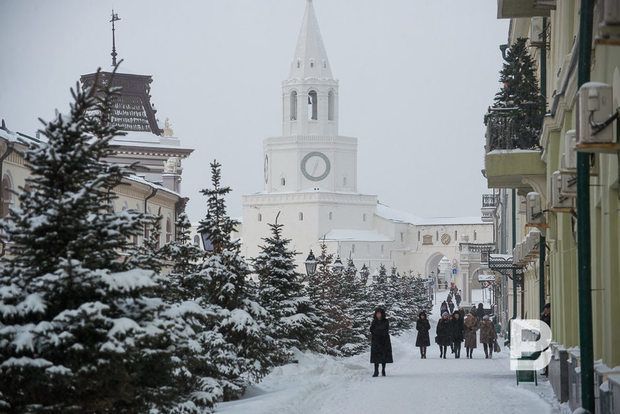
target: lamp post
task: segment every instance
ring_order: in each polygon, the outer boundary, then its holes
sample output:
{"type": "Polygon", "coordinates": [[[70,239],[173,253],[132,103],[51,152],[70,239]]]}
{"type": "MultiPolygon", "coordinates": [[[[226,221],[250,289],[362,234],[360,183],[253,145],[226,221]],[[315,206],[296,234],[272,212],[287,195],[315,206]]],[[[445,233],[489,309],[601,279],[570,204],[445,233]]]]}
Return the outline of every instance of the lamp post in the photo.
{"type": "Polygon", "coordinates": [[[317,266],[317,262],[316,258],[313,253],[311,249],[309,253],[309,254],[304,263],[305,264],[306,272],[309,277],[311,277],[315,275],[317,266]]]}
{"type": "Polygon", "coordinates": [[[363,265],[360,271],[360,279],[362,283],[363,286],[366,287],[370,272],[366,264],[363,264],[363,265]]]}
{"type": "Polygon", "coordinates": [[[343,272],[344,268],[344,266],[339,256],[337,256],[337,257],[332,265],[332,269],[336,274],[340,274],[343,272]]]}

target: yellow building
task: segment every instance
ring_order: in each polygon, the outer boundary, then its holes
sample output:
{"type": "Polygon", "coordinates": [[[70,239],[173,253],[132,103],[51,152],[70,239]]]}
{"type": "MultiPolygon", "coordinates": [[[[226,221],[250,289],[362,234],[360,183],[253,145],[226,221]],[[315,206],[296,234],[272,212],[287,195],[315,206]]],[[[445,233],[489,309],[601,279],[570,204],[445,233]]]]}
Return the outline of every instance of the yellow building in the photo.
{"type": "MultiPolygon", "coordinates": [[[[576,195],[573,133],[591,125],[584,124],[585,115],[577,117],[580,22],[582,3],[578,0],[534,0],[528,1],[498,0],[498,18],[510,18],[508,41],[511,45],[519,38],[528,38],[530,54],[537,65],[542,94],[546,97],[547,108],[538,149],[505,148],[493,151],[488,148],[485,157],[485,175],[491,188],[510,205],[514,188],[516,210],[514,232],[516,241],[514,249],[506,248],[514,264],[520,266],[524,273],[524,287],[519,290],[517,312],[518,317],[537,318],[542,308],[540,282],[541,269],[539,229],[545,237],[546,259],[544,263],[544,301],[550,302],[552,307],[553,359],[550,367],[549,378],[560,401],[568,401],[572,410],[581,406],[581,371],[594,369],[593,393],[597,413],[620,412],[620,367],[620,351],[620,324],[617,319],[620,314],[620,234],[619,154],[617,144],[605,145],[605,152],[592,153],[590,157],[590,191],[592,310],[591,324],[595,367],[581,366],[580,353],[577,224],[579,213],[575,201],[576,195]],[[526,213],[529,208],[537,209],[536,203],[540,203],[543,220],[529,218],[526,213]],[[538,193],[528,200],[527,193],[538,193]]],[[[595,0],[593,10],[590,80],[612,86],[610,112],[614,113],[620,105],[620,8],[617,0],[595,0]]],[[[511,211],[493,210],[508,225],[498,227],[498,239],[512,238],[511,211]]],[[[617,120],[608,126],[613,140],[617,143],[617,120]]],[[[514,316],[513,307],[508,305],[507,314],[514,316]]],[[[577,132],[578,139],[585,139],[585,133],[577,132]]],[[[512,296],[512,288],[505,291],[512,296]]]]}

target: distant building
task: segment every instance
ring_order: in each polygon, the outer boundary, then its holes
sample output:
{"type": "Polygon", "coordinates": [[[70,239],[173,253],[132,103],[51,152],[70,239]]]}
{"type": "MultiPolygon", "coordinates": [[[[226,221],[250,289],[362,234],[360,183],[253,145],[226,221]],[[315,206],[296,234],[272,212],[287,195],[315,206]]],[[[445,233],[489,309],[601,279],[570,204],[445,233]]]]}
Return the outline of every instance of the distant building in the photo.
{"type": "Polygon", "coordinates": [[[339,100],[338,81],[334,78],[319,29],[312,2],[308,0],[288,79],[282,83],[282,103],[283,107],[282,136],[265,138],[263,146],[264,173],[264,188],[262,192],[243,196],[243,224],[242,228],[243,252],[248,257],[256,256],[262,238],[268,234],[268,223],[273,223],[279,212],[279,222],[285,225],[285,236],[292,239],[294,248],[301,253],[298,257],[298,264],[303,270],[303,262],[311,249],[316,252],[321,240],[325,241],[330,251],[344,258],[352,257],[358,268],[365,264],[374,272],[383,263],[388,269],[394,265],[402,272],[412,271],[427,276],[436,274],[440,261],[446,256],[453,269],[448,280],[442,282],[454,281],[464,289],[465,301],[469,300],[469,289],[476,274],[482,270],[479,251],[477,258],[472,254],[469,246],[493,243],[493,225],[482,221],[480,217],[425,219],[394,210],[378,202],[377,195],[359,194],[357,176],[357,138],[339,135],[339,100]]]}

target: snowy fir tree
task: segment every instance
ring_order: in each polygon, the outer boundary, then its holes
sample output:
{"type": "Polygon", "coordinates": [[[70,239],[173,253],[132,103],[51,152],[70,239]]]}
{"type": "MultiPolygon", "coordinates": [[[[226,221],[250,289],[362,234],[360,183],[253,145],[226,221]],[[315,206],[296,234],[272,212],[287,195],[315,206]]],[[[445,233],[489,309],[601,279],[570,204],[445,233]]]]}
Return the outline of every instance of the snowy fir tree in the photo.
{"type": "Polygon", "coordinates": [[[390,328],[394,334],[398,334],[409,327],[409,322],[412,316],[408,313],[404,298],[404,289],[403,280],[396,267],[392,267],[388,281],[386,285],[386,310],[390,316],[390,328]]]}
{"type": "Polygon", "coordinates": [[[166,264],[163,250],[161,244],[161,225],[162,217],[159,213],[157,216],[148,216],[144,225],[144,239],[142,244],[136,247],[129,252],[129,263],[131,267],[135,267],[153,271],[159,275],[166,264]]]}
{"type": "Polygon", "coordinates": [[[429,297],[428,289],[428,285],[426,279],[419,277],[411,277],[412,287],[412,295],[416,318],[419,312],[424,311],[430,315],[432,310],[432,303],[429,297]]]}
{"type": "Polygon", "coordinates": [[[527,38],[520,38],[507,49],[505,62],[500,73],[500,82],[503,86],[496,95],[494,101],[494,108],[513,108],[514,112],[511,117],[513,136],[519,140],[517,148],[532,148],[538,146],[538,140],[545,112],[545,98],[541,95],[537,78],[535,64],[528,51],[527,38]]]}
{"type": "MultiPolygon", "coordinates": [[[[201,221],[198,230],[202,234],[206,234],[210,244],[205,260],[201,265],[198,273],[205,281],[205,298],[213,307],[216,317],[213,330],[221,334],[225,342],[232,345],[237,357],[238,376],[233,375],[224,391],[224,399],[239,397],[249,381],[259,379],[267,373],[273,362],[272,357],[275,350],[275,341],[267,335],[265,324],[266,312],[257,302],[254,294],[255,290],[249,278],[250,268],[240,253],[240,243],[231,237],[238,223],[226,214],[225,196],[232,190],[221,185],[221,165],[216,161],[211,163],[212,187],[201,192],[207,197],[207,210],[205,218],[201,221]]],[[[234,372],[227,363],[223,363],[223,372],[234,372]]]]}
{"type": "Polygon", "coordinates": [[[368,331],[371,320],[372,310],[366,296],[365,285],[356,277],[357,271],[352,259],[349,259],[341,279],[340,288],[341,303],[345,306],[345,311],[346,315],[349,320],[349,328],[343,340],[343,344],[340,348],[343,355],[354,355],[366,351],[368,347],[368,331]]]}
{"type": "Polygon", "coordinates": [[[388,284],[387,271],[385,265],[381,264],[376,274],[373,275],[373,280],[369,290],[369,299],[374,309],[379,306],[386,307],[388,303],[388,289],[387,282],[388,284]]]}
{"type": "Polygon", "coordinates": [[[302,275],[296,271],[295,256],[299,254],[289,248],[291,240],[282,237],[283,225],[277,223],[277,215],[274,224],[269,224],[271,235],[263,239],[264,243],[260,248],[260,254],[253,260],[254,270],[259,280],[259,302],[267,313],[268,334],[276,340],[278,352],[274,359],[278,363],[284,363],[290,360],[292,347],[302,350],[316,350],[321,348],[317,346],[316,340],[320,323],[313,305],[302,282],[302,275]]]}
{"type": "Polygon", "coordinates": [[[131,211],[114,212],[112,203],[111,189],[120,183],[126,172],[121,168],[101,161],[110,154],[109,141],[120,133],[108,121],[114,93],[107,87],[82,89],[79,85],[72,91],[73,99],[68,115],[59,114],[40,131],[46,140],[34,141],[24,155],[32,173],[26,184],[30,189],[20,193],[20,205],[0,224],[10,242],[9,253],[0,260],[0,412],[108,412],[127,413],[144,412],[164,405],[171,396],[166,393],[169,374],[168,339],[156,316],[162,302],[151,294],[155,284],[152,272],[128,267],[119,257],[119,252],[127,250],[129,240],[140,233],[143,223],[141,214],[131,211]]]}

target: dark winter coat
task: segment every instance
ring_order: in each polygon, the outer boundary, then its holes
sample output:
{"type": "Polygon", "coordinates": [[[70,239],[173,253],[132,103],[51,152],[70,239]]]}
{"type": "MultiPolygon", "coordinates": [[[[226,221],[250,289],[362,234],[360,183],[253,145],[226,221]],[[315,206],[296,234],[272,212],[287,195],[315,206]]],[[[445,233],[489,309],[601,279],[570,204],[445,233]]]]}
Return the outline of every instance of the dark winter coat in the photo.
{"type": "Polygon", "coordinates": [[[477,347],[477,341],[476,332],[478,328],[478,322],[476,317],[472,314],[468,314],[465,318],[464,323],[464,336],[465,344],[464,344],[466,348],[472,348],[472,349],[477,347]]]}
{"type": "Polygon", "coordinates": [[[419,317],[416,324],[417,336],[415,346],[418,347],[426,347],[430,346],[430,339],[429,332],[431,328],[429,320],[426,318],[422,319],[419,317]]]}
{"type": "Polygon", "coordinates": [[[452,343],[451,330],[450,323],[452,322],[448,319],[443,319],[443,318],[438,321],[436,331],[437,336],[436,337],[436,343],[441,346],[447,346],[452,343]]]}
{"type": "Polygon", "coordinates": [[[461,300],[462,300],[461,295],[457,293],[455,296],[455,298],[457,306],[460,306],[461,300]]]}
{"type": "Polygon", "coordinates": [[[459,313],[459,318],[457,319],[453,317],[451,321],[451,334],[453,342],[462,342],[464,339],[464,327],[463,318],[462,318],[459,313]]]}
{"type": "Polygon", "coordinates": [[[371,363],[392,363],[393,361],[391,343],[389,333],[389,322],[384,315],[382,320],[374,318],[371,324],[370,330],[371,334],[371,363]]]}
{"type": "Polygon", "coordinates": [[[540,319],[544,322],[550,327],[551,327],[551,313],[550,313],[547,315],[546,315],[543,313],[542,312],[540,319]]]}
{"type": "Polygon", "coordinates": [[[448,304],[449,312],[452,314],[454,311],[455,306],[453,302],[450,301],[448,304]]]}
{"type": "Polygon", "coordinates": [[[480,324],[480,342],[484,344],[491,344],[496,340],[497,336],[494,325],[492,321],[487,319],[488,320],[483,320],[480,324]]]}
{"type": "Polygon", "coordinates": [[[482,304],[479,304],[477,310],[477,315],[479,323],[481,320],[482,322],[484,315],[485,317],[485,312],[484,308],[482,304]]]}

